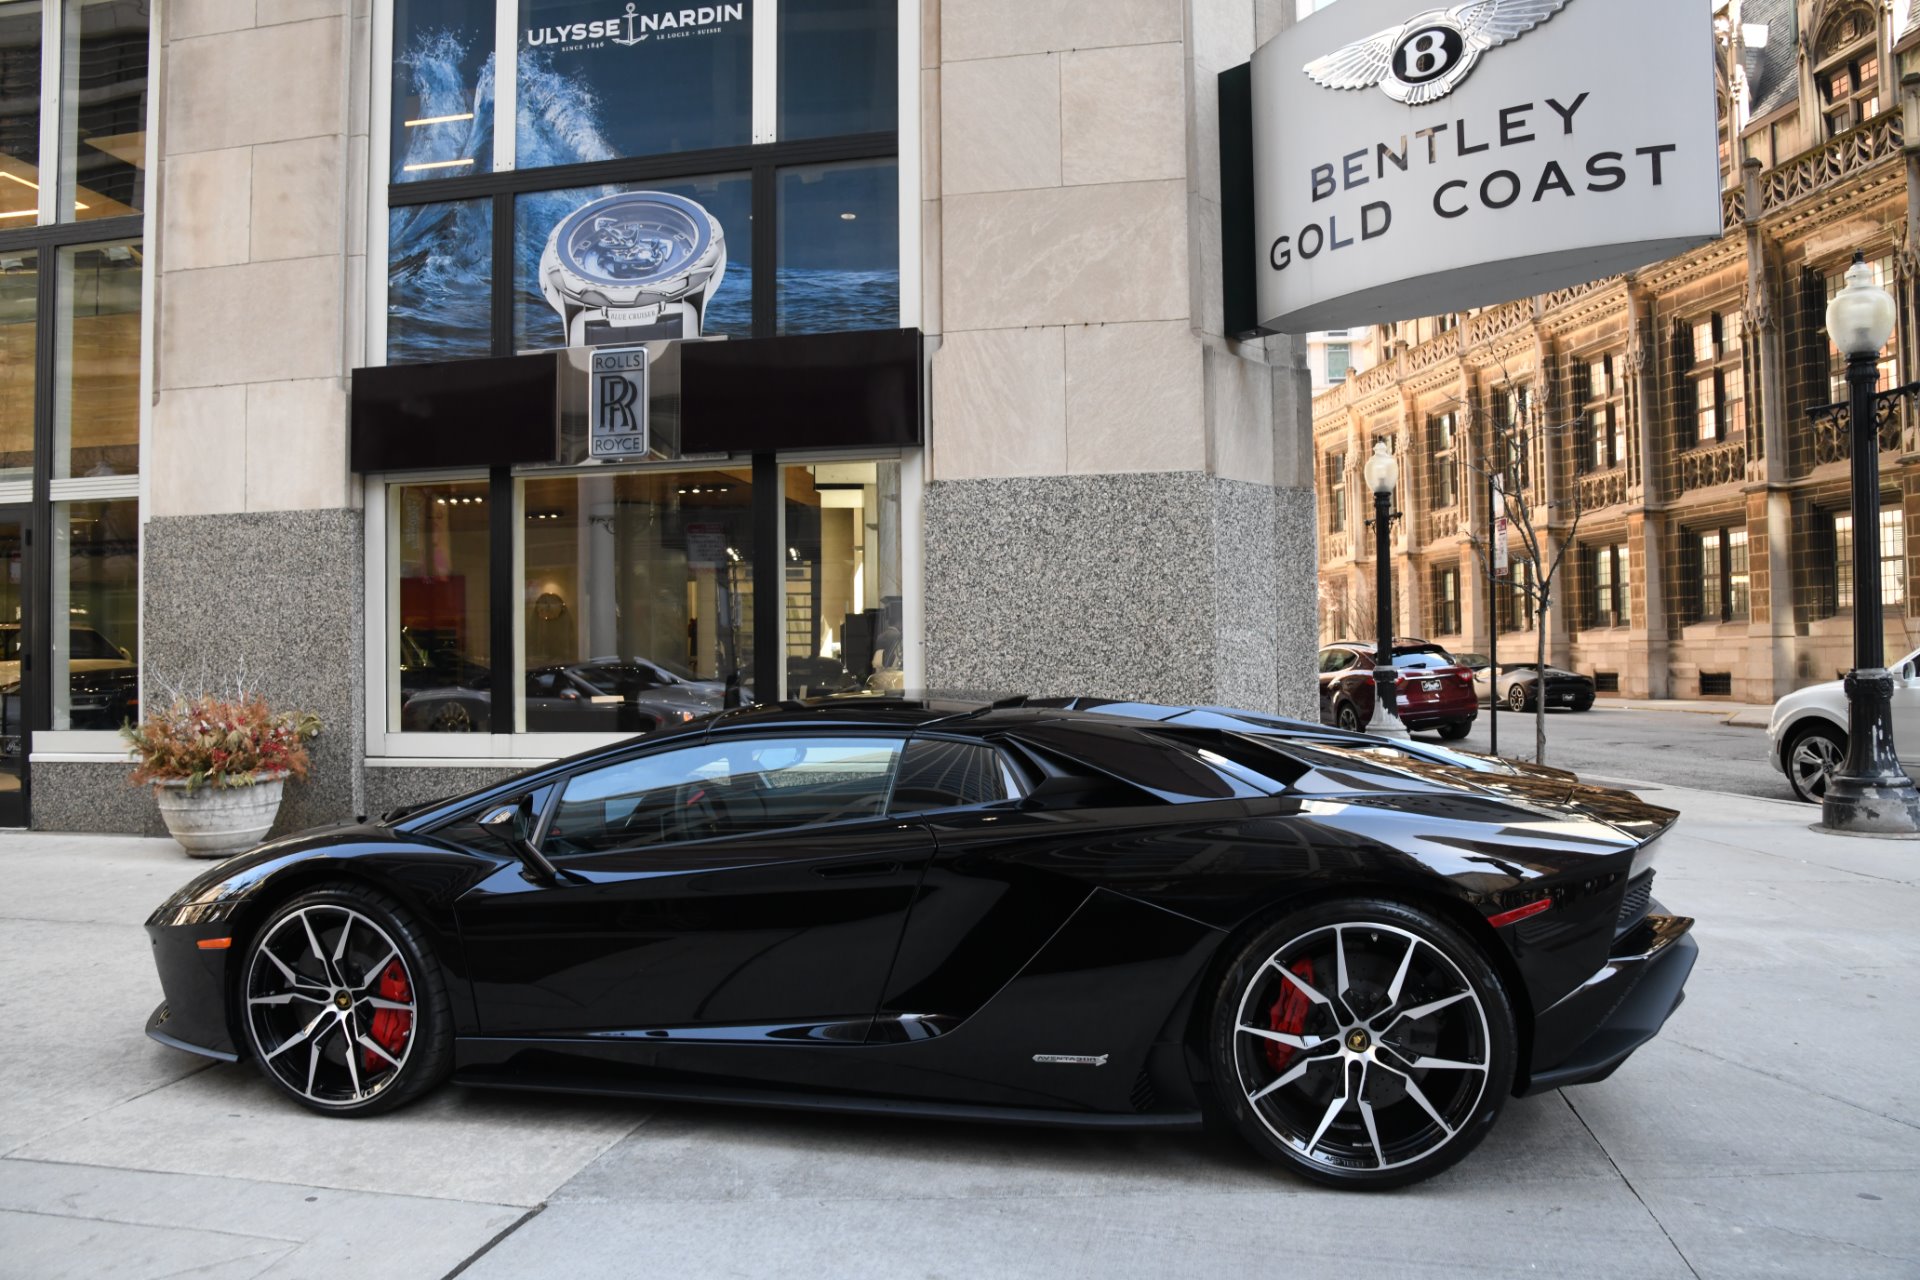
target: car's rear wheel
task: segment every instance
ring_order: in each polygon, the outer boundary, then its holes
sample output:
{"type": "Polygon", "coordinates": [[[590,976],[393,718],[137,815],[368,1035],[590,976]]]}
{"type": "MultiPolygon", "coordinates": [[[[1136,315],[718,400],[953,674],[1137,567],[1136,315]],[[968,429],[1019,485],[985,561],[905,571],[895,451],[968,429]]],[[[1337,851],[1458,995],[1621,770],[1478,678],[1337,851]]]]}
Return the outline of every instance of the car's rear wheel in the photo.
{"type": "Polygon", "coordinates": [[[1846,736],[1841,730],[1823,723],[1807,725],[1794,734],[1785,753],[1786,774],[1795,794],[1800,800],[1811,803],[1822,803],[1830,779],[1844,760],[1846,749],[1846,736]]]}
{"type": "Polygon", "coordinates": [[[1238,1131],[1258,1151],[1310,1179],[1338,1187],[1373,1189],[1404,1185],[1434,1175],[1460,1159],[1489,1132],[1512,1086],[1516,1055],[1514,1017],[1508,995],[1484,955],[1452,926],[1421,910],[1383,899],[1319,903],[1266,928],[1240,951],[1213,997],[1209,1048],[1215,1092],[1238,1131]]]}
{"type": "Polygon", "coordinates": [[[1596,699],[1592,696],[1578,696],[1571,705],[1573,711],[1577,713],[1590,711],[1596,699]]]}
{"type": "Polygon", "coordinates": [[[1529,709],[1530,699],[1525,685],[1516,683],[1510,687],[1507,697],[1507,702],[1510,709],[1515,712],[1523,712],[1529,709]]]}
{"type": "Polygon", "coordinates": [[[1343,730],[1353,732],[1359,732],[1361,726],[1357,710],[1352,703],[1342,703],[1336,711],[1336,725],[1343,730]]]}
{"type": "Polygon", "coordinates": [[[372,1114],[404,1105],[443,1079],[450,1068],[452,1027],[444,981],[418,926],[399,904],[363,885],[334,885],[311,890],[281,906],[253,936],[242,973],[239,1006],[253,1058],[267,1078],[285,1094],[309,1109],[336,1115],[372,1114]]]}
{"type": "Polygon", "coordinates": [[[1468,736],[1472,727],[1472,721],[1453,721],[1441,725],[1438,731],[1441,738],[1446,741],[1458,741],[1468,736]]]}

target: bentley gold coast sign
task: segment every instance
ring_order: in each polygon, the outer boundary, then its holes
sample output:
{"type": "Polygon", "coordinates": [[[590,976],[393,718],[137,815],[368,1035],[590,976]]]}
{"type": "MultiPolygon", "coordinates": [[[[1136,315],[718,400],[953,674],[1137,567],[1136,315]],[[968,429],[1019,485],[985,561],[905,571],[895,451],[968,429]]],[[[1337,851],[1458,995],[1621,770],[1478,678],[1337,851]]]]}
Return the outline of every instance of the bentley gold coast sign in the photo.
{"type": "Polygon", "coordinates": [[[1290,29],[1255,53],[1251,66],[1251,116],[1258,315],[1266,331],[1297,332],[1370,324],[1489,305],[1607,276],[1681,253],[1721,234],[1711,13],[1706,0],[1479,0],[1436,9],[1421,0],[1343,0],[1290,29]]]}

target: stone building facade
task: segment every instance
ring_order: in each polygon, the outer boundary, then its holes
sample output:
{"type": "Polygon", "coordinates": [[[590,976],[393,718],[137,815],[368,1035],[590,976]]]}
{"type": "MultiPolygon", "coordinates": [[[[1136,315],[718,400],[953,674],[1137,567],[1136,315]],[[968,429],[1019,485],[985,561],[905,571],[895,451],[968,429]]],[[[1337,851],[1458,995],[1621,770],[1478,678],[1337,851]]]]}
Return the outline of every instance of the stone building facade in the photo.
{"type": "MultiPolygon", "coordinates": [[[[1311,467],[1308,380],[1298,341],[1233,342],[1222,331],[1216,77],[1293,19],[1294,0],[1124,0],[1098,5],[971,0],[812,0],[611,6],[561,0],[0,0],[0,177],[0,339],[0,558],[26,564],[0,609],[25,620],[34,673],[0,728],[0,820],[77,831],[158,829],[111,724],[159,698],[238,680],[323,719],[313,780],[290,791],[280,830],[453,792],[643,727],[595,706],[678,715],[681,702],[864,685],[1143,697],[1310,713],[1314,593],[1311,467]],[[645,335],[668,397],[687,349],[733,344],[779,366],[784,343],[888,332],[913,344],[912,421],[895,441],[860,447],[775,420],[752,427],[753,443],[683,451],[665,425],[644,463],[486,453],[510,423],[449,424],[432,402],[409,402],[432,445],[409,452],[357,428],[355,398],[382,370],[514,368],[601,330],[640,334],[653,310],[565,294],[550,260],[565,210],[633,195],[713,215],[731,256],[685,333],[645,335]],[[116,701],[82,715],[73,652],[45,620],[71,599],[116,701]],[[689,694],[562,689],[582,665],[681,670],[689,694]],[[112,424],[87,460],[61,453],[69,420],[112,424]],[[84,378],[65,377],[63,324],[97,356],[84,378]],[[56,531],[25,548],[27,524],[56,531]]],[[[696,425],[662,399],[660,424],[696,425]]]]}
{"type": "MultiPolygon", "coordinates": [[[[1547,565],[1559,561],[1545,623],[1548,661],[1594,675],[1604,696],[1769,701],[1852,665],[1848,442],[1813,412],[1844,397],[1843,365],[1824,335],[1824,305],[1858,249],[1901,303],[1898,331],[1881,361],[1883,391],[1920,379],[1920,333],[1916,333],[1918,138],[1902,109],[1902,73],[1920,65],[1920,13],[1852,0],[1752,0],[1719,7],[1725,235],[1705,248],[1630,274],[1469,314],[1425,319],[1381,331],[1383,361],[1314,401],[1323,639],[1373,633],[1371,504],[1358,471],[1376,440],[1388,439],[1404,462],[1394,537],[1397,630],[1484,655],[1497,637],[1502,662],[1533,658],[1542,623],[1522,592],[1488,577],[1489,474],[1526,496],[1547,565]]],[[[1886,647],[1894,660],[1920,645],[1920,606],[1907,588],[1920,566],[1920,422],[1909,399],[1882,428],[1881,553],[1886,579],[1886,647]]],[[[1512,570],[1524,583],[1539,567],[1521,561],[1512,570]]]]}

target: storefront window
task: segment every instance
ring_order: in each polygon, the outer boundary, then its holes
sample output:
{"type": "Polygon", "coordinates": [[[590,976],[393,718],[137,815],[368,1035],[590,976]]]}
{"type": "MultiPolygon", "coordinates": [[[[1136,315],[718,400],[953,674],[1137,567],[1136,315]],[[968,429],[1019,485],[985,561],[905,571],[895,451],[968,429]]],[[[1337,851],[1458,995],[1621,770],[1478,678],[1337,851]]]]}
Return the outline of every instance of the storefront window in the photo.
{"type": "Polygon", "coordinates": [[[60,250],[59,382],[55,406],[54,479],[132,475],[139,471],[139,386],[142,253],[139,241],[60,250]]]}
{"type": "Polygon", "coordinates": [[[896,128],[898,95],[897,21],[895,0],[783,0],[779,12],[779,98],[778,133],[782,140],[887,131],[896,128]]]}
{"type": "Polygon", "coordinates": [[[126,721],[138,719],[139,523],[137,499],[55,504],[51,617],[67,619],[67,629],[52,628],[52,728],[56,730],[118,730],[126,721]]]}
{"type": "Polygon", "coordinates": [[[669,0],[651,0],[621,9],[602,0],[520,0],[517,82],[516,162],[519,169],[745,145],[752,140],[752,43],[754,0],[728,0],[684,6],[669,0]]]}
{"type": "Polygon", "coordinates": [[[37,343],[38,288],[37,255],[30,250],[0,254],[0,480],[21,480],[31,477],[34,459],[35,378],[37,343]]]}
{"type": "Polygon", "coordinates": [[[391,547],[389,569],[398,597],[390,602],[389,617],[397,620],[389,635],[390,730],[426,732],[488,732],[491,727],[491,685],[488,485],[485,479],[391,486],[390,496],[391,547]]]}
{"type": "Polygon", "coordinates": [[[524,478],[518,486],[523,532],[522,606],[515,618],[523,695],[518,728],[527,731],[635,733],[720,710],[735,685],[745,701],[753,699],[753,498],[750,468],[684,472],[602,470],[587,474],[524,478]]]}
{"type": "Polygon", "coordinates": [[[395,208],[389,214],[389,262],[387,362],[396,364],[483,357],[491,354],[492,202],[485,199],[395,208]]]}
{"type": "Polygon", "coordinates": [[[899,327],[898,166],[892,159],[785,169],[780,173],[778,192],[778,332],[788,334],[899,327]]]}
{"type": "Polygon", "coordinates": [[[38,0],[0,4],[0,230],[33,225],[38,222],[42,12],[38,0]]]}
{"type": "Polygon", "coordinates": [[[789,696],[799,697],[862,689],[899,690],[903,685],[902,604],[900,544],[900,466],[893,462],[858,462],[786,467],[786,665],[789,696]]]}
{"type": "Polygon", "coordinates": [[[394,22],[391,148],[393,182],[407,182],[491,172],[494,104],[494,0],[395,0],[394,22]]]}
{"type": "Polygon", "coordinates": [[[150,0],[67,0],[64,25],[64,81],[62,86],[60,187],[62,216],[82,220],[138,213],[144,206],[150,0]]]}
{"type": "Polygon", "coordinates": [[[752,331],[751,180],[748,174],[727,174],[689,180],[601,186],[521,195],[516,200],[515,271],[515,350],[721,335],[746,338],[752,331]]]}

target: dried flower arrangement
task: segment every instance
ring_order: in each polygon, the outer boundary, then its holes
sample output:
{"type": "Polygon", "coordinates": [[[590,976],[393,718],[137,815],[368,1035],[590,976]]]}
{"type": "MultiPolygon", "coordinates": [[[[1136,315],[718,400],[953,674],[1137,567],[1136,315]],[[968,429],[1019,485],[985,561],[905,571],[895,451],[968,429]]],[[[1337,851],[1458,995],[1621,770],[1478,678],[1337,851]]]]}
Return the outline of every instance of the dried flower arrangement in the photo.
{"type": "Polygon", "coordinates": [[[246,787],[283,776],[306,777],[310,762],[305,743],[319,732],[321,722],[309,711],[274,712],[264,696],[240,688],[230,695],[202,694],[191,697],[176,693],[165,706],[151,711],[138,723],[125,726],[120,732],[136,751],[139,763],[130,779],[136,784],[185,782],[187,791],[246,787]]]}

